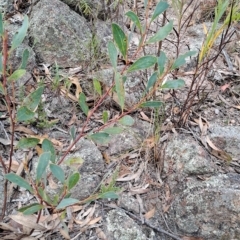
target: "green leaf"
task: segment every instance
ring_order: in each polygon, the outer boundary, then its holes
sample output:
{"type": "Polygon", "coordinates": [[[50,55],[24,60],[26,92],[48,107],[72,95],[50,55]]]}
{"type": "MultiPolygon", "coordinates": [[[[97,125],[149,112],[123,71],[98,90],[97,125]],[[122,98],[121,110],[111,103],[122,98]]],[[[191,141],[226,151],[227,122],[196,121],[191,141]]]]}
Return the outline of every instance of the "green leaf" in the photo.
{"type": "Polygon", "coordinates": [[[93,79],[93,83],[94,89],[100,96],[102,95],[102,91],[100,82],[96,79],[93,79]]]}
{"type": "Polygon", "coordinates": [[[109,41],[108,44],[108,52],[110,60],[111,63],[115,70],[116,70],[117,66],[117,57],[118,55],[117,50],[114,43],[111,41],[109,41]]]}
{"type": "Polygon", "coordinates": [[[29,23],[27,15],[26,16],[25,14],[23,23],[21,27],[18,31],[14,36],[12,41],[12,45],[10,51],[12,51],[20,45],[23,41],[27,33],[27,31],[29,23]]]}
{"type": "Polygon", "coordinates": [[[17,71],[16,69],[8,79],[8,81],[13,81],[17,80],[23,76],[25,75],[26,71],[25,69],[18,69],[17,71]]]}
{"type": "Polygon", "coordinates": [[[155,20],[158,16],[166,10],[168,10],[166,9],[170,6],[169,5],[168,3],[164,1],[160,1],[157,5],[151,19],[151,22],[155,20]]]}
{"type": "Polygon", "coordinates": [[[152,88],[155,84],[158,78],[158,72],[154,72],[149,79],[147,85],[146,90],[146,94],[148,92],[150,88],[152,88]]]}
{"type": "Polygon", "coordinates": [[[22,55],[22,61],[20,66],[19,69],[26,69],[27,63],[29,57],[29,53],[28,49],[25,49],[22,55]]]}
{"type": "Polygon", "coordinates": [[[56,158],[56,154],[55,149],[52,143],[52,142],[47,139],[44,139],[42,143],[42,148],[44,152],[49,152],[51,153],[51,157],[50,159],[52,163],[55,163],[56,158]]]}
{"type": "Polygon", "coordinates": [[[80,178],[80,174],[77,172],[75,173],[74,173],[68,178],[67,183],[67,187],[69,191],[77,184],[80,178]]]}
{"type": "Polygon", "coordinates": [[[43,152],[40,156],[38,162],[37,168],[36,171],[36,181],[39,181],[41,179],[42,175],[46,173],[46,169],[48,165],[49,161],[51,157],[51,153],[49,152],[43,152]]]}
{"type": "Polygon", "coordinates": [[[77,169],[82,165],[84,161],[81,157],[74,156],[72,157],[71,157],[64,161],[64,165],[65,164],[70,167],[73,168],[77,169]]]}
{"type": "Polygon", "coordinates": [[[110,127],[103,130],[105,131],[102,131],[111,135],[119,134],[122,133],[123,129],[124,128],[118,127],[110,127]]]}
{"type": "Polygon", "coordinates": [[[165,53],[162,51],[160,52],[160,56],[157,58],[158,68],[160,75],[163,74],[166,62],[167,62],[167,58],[165,53]]]}
{"type": "Polygon", "coordinates": [[[109,134],[104,132],[99,132],[97,133],[96,133],[89,135],[89,138],[98,144],[105,144],[109,142],[110,140],[111,139],[109,134]]]}
{"type": "Polygon", "coordinates": [[[21,138],[16,147],[19,149],[30,148],[34,147],[38,144],[40,140],[36,138],[21,138]]]}
{"type": "Polygon", "coordinates": [[[63,185],[65,180],[65,175],[63,169],[59,166],[54,164],[50,164],[50,169],[54,177],[56,177],[63,185]]]}
{"type": "Polygon", "coordinates": [[[175,79],[177,80],[170,80],[165,83],[161,86],[161,89],[177,89],[183,87],[185,84],[184,80],[180,79],[175,79]]]}
{"type": "Polygon", "coordinates": [[[113,37],[116,44],[120,52],[123,56],[123,57],[127,62],[127,53],[128,45],[127,38],[125,34],[119,25],[115,23],[113,23],[112,26],[113,37]]]}
{"type": "Polygon", "coordinates": [[[35,114],[34,112],[30,111],[27,107],[23,106],[19,108],[17,112],[17,121],[28,121],[33,119],[35,114]]]}
{"type": "Polygon", "coordinates": [[[106,123],[108,121],[109,117],[108,116],[108,112],[107,111],[103,111],[102,118],[103,118],[103,122],[106,123]]]}
{"type": "Polygon", "coordinates": [[[194,51],[190,51],[188,52],[183,55],[181,55],[176,59],[171,68],[171,70],[178,68],[186,63],[186,60],[184,60],[188,57],[193,56],[198,52],[194,51]]]}
{"type": "Polygon", "coordinates": [[[38,87],[35,91],[31,93],[24,99],[23,104],[25,106],[32,111],[35,112],[41,100],[41,97],[43,93],[44,88],[45,87],[42,86],[38,87]]]}
{"type": "Polygon", "coordinates": [[[131,19],[136,26],[140,31],[141,34],[142,32],[142,27],[138,16],[132,11],[128,11],[125,15],[131,19]]]}
{"type": "Polygon", "coordinates": [[[158,108],[162,106],[164,104],[160,101],[148,101],[143,103],[142,102],[141,107],[149,107],[158,108]]]}
{"type": "Polygon", "coordinates": [[[117,193],[110,191],[112,192],[106,192],[99,195],[99,198],[104,199],[118,199],[119,198],[118,194],[115,194],[117,193]]]}
{"type": "Polygon", "coordinates": [[[25,215],[31,215],[35,213],[44,208],[44,206],[40,204],[36,203],[34,203],[30,205],[29,206],[23,207],[19,209],[18,210],[18,211],[23,213],[25,215]]]}
{"type": "Polygon", "coordinates": [[[119,103],[118,101],[118,103],[123,111],[124,108],[125,98],[125,93],[123,79],[122,81],[121,74],[117,72],[116,71],[115,78],[116,90],[117,94],[119,103]]]}
{"type": "Polygon", "coordinates": [[[4,34],[3,20],[2,14],[0,11],[0,36],[3,36],[4,34]]]}
{"type": "Polygon", "coordinates": [[[1,52],[0,54],[0,73],[2,73],[3,69],[3,62],[2,64],[3,57],[1,52]]]}
{"type": "Polygon", "coordinates": [[[62,200],[56,208],[56,210],[65,208],[74,204],[78,203],[79,201],[79,200],[71,198],[66,198],[62,200]]]}
{"type": "Polygon", "coordinates": [[[70,135],[73,141],[74,140],[76,139],[76,134],[77,130],[75,126],[73,126],[75,125],[71,126],[70,131],[70,135]]]}
{"type": "Polygon", "coordinates": [[[127,126],[132,126],[134,124],[134,120],[131,116],[127,115],[123,117],[119,120],[120,125],[121,124],[127,126]]]}
{"type": "Polygon", "coordinates": [[[4,90],[2,82],[0,82],[0,93],[4,95],[5,95],[4,92],[4,90]]]}
{"type": "Polygon", "coordinates": [[[88,104],[87,106],[86,102],[86,97],[84,93],[80,93],[79,98],[79,104],[82,110],[87,117],[89,110],[88,104]]]}
{"type": "Polygon", "coordinates": [[[54,203],[53,202],[46,192],[45,189],[41,188],[43,187],[38,187],[38,192],[42,199],[46,202],[50,204],[54,203]]]}
{"type": "Polygon", "coordinates": [[[166,38],[168,34],[172,31],[173,27],[173,21],[171,20],[170,22],[161,28],[160,29],[157,33],[148,40],[146,44],[154,43],[157,42],[161,41],[166,38]]]}
{"type": "Polygon", "coordinates": [[[152,66],[156,63],[157,59],[155,56],[147,55],[148,56],[144,56],[140,58],[129,67],[127,71],[128,73],[139,70],[146,69],[152,66]]]}
{"type": "Polygon", "coordinates": [[[19,186],[28,190],[32,193],[33,191],[32,187],[30,186],[28,182],[21,177],[17,175],[14,173],[9,173],[5,175],[5,178],[11,182],[19,186]]]}

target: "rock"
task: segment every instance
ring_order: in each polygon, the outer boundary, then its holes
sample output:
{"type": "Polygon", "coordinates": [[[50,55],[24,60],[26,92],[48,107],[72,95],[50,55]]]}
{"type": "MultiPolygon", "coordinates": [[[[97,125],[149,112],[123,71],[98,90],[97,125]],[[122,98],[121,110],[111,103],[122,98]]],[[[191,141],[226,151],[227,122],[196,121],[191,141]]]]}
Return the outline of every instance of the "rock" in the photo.
{"type": "Polygon", "coordinates": [[[77,152],[66,157],[66,160],[72,157],[81,157],[84,161],[82,166],[81,166],[79,170],[80,176],[81,177],[79,182],[73,190],[71,197],[78,199],[82,199],[86,198],[90,195],[94,193],[93,192],[99,184],[101,180],[101,178],[99,177],[102,172],[104,168],[104,161],[101,153],[95,145],[95,144],[85,139],[81,139],[76,145],[76,147],[80,149],[77,152]]]}
{"type": "Polygon", "coordinates": [[[225,151],[230,154],[233,158],[234,159],[239,159],[240,151],[240,127],[238,126],[224,126],[224,127],[217,125],[210,125],[210,132],[211,132],[210,136],[209,136],[212,142],[219,148],[225,151]]]}
{"type": "Polygon", "coordinates": [[[60,0],[63,2],[68,5],[76,11],[79,12],[87,18],[89,18],[94,17],[95,19],[98,18],[104,20],[105,20],[109,17],[110,17],[113,12],[115,8],[115,4],[112,4],[112,1],[106,0],[101,1],[97,0],[80,0],[82,1],[76,0],[60,0]]]}
{"type": "Polygon", "coordinates": [[[141,146],[143,142],[146,138],[150,128],[151,128],[151,125],[147,122],[135,119],[135,122],[133,126],[125,128],[123,132],[121,134],[115,135],[114,134],[108,145],[108,149],[106,151],[107,154],[110,155],[125,153],[128,151],[135,150],[141,147],[141,146]]]}
{"type": "Polygon", "coordinates": [[[211,177],[204,181],[200,181],[193,178],[189,178],[184,187],[185,190],[174,199],[170,215],[175,218],[179,230],[186,234],[194,236],[202,237],[207,240],[216,239],[239,239],[240,233],[240,205],[239,201],[240,197],[240,174],[228,174],[226,175],[220,175],[211,177]]]}
{"type": "Polygon", "coordinates": [[[118,206],[121,208],[123,208],[131,212],[135,212],[133,213],[138,214],[140,213],[140,209],[138,201],[134,197],[127,193],[121,193],[120,195],[119,193],[118,206]]]}
{"type": "Polygon", "coordinates": [[[12,4],[12,0],[0,0],[0,12],[4,13],[9,9],[12,4]]]}
{"type": "Polygon", "coordinates": [[[30,28],[29,34],[32,40],[34,49],[40,61],[50,64],[57,62],[60,67],[74,67],[90,59],[91,52],[88,46],[92,39],[91,31],[84,17],[80,16],[69,8],[67,5],[58,0],[54,0],[50,1],[46,0],[41,0],[33,8],[31,15],[30,28]]]}
{"type": "Polygon", "coordinates": [[[178,174],[189,175],[195,175],[213,173],[215,170],[213,163],[208,159],[206,151],[195,141],[191,137],[181,136],[173,139],[168,143],[165,154],[166,154],[166,157],[164,165],[164,172],[167,173],[171,170],[170,169],[178,174]]]}
{"type": "Polygon", "coordinates": [[[108,240],[151,240],[155,239],[155,235],[153,231],[147,228],[140,226],[132,219],[123,212],[119,210],[110,210],[108,214],[106,220],[104,223],[106,231],[103,232],[106,234],[108,240]]]}

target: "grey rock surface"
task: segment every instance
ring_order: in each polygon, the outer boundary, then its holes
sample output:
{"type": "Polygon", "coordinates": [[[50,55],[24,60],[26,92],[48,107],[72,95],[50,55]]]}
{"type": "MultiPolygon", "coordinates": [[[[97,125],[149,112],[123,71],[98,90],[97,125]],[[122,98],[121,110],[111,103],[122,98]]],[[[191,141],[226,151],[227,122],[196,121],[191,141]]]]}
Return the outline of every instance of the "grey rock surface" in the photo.
{"type": "Polygon", "coordinates": [[[211,173],[215,172],[213,163],[207,158],[207,152],[191,137],[181,136],[171,140],[168,144],[166,150],[166,158],[164,167],[164,171],[167,173],[172,166],[175,172],[187,175],[194,175],[211,173]]]}
{"type": "Polygon", "coordinates": [[[127,216],[124,212],[117,210],[111,210],[108,214],[106,220],[106,222],[104,223],[106,231],[105,233],[107,237],[108,240],[151,240],[155,239],[155,235],[153,231],[151,230],[138,225],[133,219],[127,216]]]}
{"type": "Polygon", "coordinates": [[[210,130],[211,132],[210,137],[214,144],[219,148],[226,151],[228,153],[235,159],[238,159],[239,161],[240,151],[240,127],[238,126],[224,126],[224,127],[217,125],[212,125],[210,126],[210,130]]]}
{"type": "Polygon", "coordinates": [[[175,217],[177,225],[180,231],[193,236],[197,236],[202,237],[207,240],[214,239],[239,239],[240,233],[240,205],[239,201],[240,197],[240,174],[229,174],[225,175],[219,175],[211,177],[205,181],[201,181],[191,178],[190,177],[184,186],[185,190],[175,198],[170,215],[173,213],[175,217]]]}
{"type": "Polygon", "coordinates": [[[108,145],[106,152],[108,155],[112,155],[117,154],[126,153],[129,151],[135,150],[141,147],[144,139],[146,138],[151,128],[151,124],[147,123],[147,122],[135,119],[135,122],[133,126],[125,128],[123,132],[121,134],[115,135],[113,136],[108,145]]]}
{"type": "Polygon", "coordinates": [[[50,64],[57,62],[60,67],[72,67],[77,66],[83,62],[89,60],[90,54],[90,50],[88,46],[92,39],[92,35],[85,18],[72,11],[67,5],[57,0],[47,1],[49,0],[41,0],[33,8],[31,15],[30,28],[29,34],[32,40],[34,50],[40,61],[50,64]]]}

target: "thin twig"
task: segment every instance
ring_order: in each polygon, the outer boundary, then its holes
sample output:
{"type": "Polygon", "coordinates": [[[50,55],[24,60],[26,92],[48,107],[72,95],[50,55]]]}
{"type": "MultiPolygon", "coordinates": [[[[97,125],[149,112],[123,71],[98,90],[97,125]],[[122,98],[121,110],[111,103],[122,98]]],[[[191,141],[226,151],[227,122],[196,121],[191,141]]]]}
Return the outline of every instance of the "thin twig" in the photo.
{"type": "Polygon", "coordinates": [[[144,218],[140,218],[134,214],[122,208],[115,206],[107,205],[103,204],[107,207],[124,211],[126,214],[133,218],[137,220],[142,224],[144,224],[149,227],[153,229],[155,231],[162,233],[171,237],[176,240],[182,240],[182,238],[179,238],[179,237],[164,230],[160,227],[156,227],[152,225],[149,221],[144,218]]]}

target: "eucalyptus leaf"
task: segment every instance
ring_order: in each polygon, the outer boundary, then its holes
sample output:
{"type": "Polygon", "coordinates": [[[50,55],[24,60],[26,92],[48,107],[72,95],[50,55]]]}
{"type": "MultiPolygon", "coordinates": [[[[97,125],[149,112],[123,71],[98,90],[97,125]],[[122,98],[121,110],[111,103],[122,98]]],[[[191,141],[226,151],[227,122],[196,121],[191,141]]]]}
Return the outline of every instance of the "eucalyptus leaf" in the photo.
{"type": "Polygon", "coordinates": [[[143,103],[142,102],[141,107],[147,107],[158,108],[162,106],[163,104],[163,102],[159,101],[148,101],[143,103]]]}
{"type": "Polygon", "coordinates": [[[8,81],[13,81],[17,80],[23,76],[25,75],[26,71],[25,69],[18,69],[14,71],[10,77],[8,77],[8,81]]]}
{"type": "Polygon", "coordinates": [[[90,133],[89,138],[98,144],[107,144],[111,139],[109,134],[105,132],[99,132],[97,133],[91,134],[90,133]]]}
{"type": "Polygon", "coordinates": [[[93,79],[93,83],[94,89],[101,97],[102,94],[102,90],[100,82],[96,79],[93,79]]]}
{"type": "Polygon", "coordinates": [[[22,61],[20,66],[19,69],[26,69],[27,64],[29,56],[29,52],[28,49],[25,49],[23,52],[22,57],[22,61]]]}
{"type": "Polygon", "coordinates": [[[18,143],[16,147],[16,148],[21,149],[31,148],[36,146],[40,141],[39,139],[35,138],[21,138],[18,143]]]}
{"type": "Polygon", "coordinates": [[[77,172],[74,173],[70,176],[69,177],[67,180],[67,187],[69,191],[77,184],[80,178],[80,174],[77,172]]]}
{"type": "Polygon", "coordinates": [[[51,156],[51,153],[49,152],[43,152],[40,156],[39,158],[37,167],[36,172],[36,181],[39,181],[43,175],[44,174],[46,173],[46,169],[50,160],[51,156]]]}
{"type": "Polygon", "coordinates": [[[0,73],[2,73],[3,69],[3,62],[2,64],[3,57],[1,52],[0,54],[0,73]]]}
{"type": "Polygon", "coordinates": [[[129,67],[127,71],[129,73],[134,71],[146,69],[152,66],[156,63],[157,59],[155,56],[149,55],[145,55],[147,56],[144,56],[140,58],[129,67]]]}
{"type": "Polygon", "coordinates": [[[178,89],[184,86],[185,84],[184,80],[180,79],[176,79],[174,80],[169,80],[161,86],[161,89],[178,89]]]}
{"type": "Polygon", "coordinates": [[[99,198],[104,199],[118,199],[119,198],[118,194],[114,193],[116,192],[110,191],[112,192],[106,192],[99,195],[99,198]]]}
{"type": "Polygon", "coordinates": [[[4,95],[5,95],[3,85],[1,81],[0,83],[0,93],[4,95]]]}
{"type": "Polygon", "coordinates": [[[87,106],[86,102],[86,97],[84,93],[80,93],[79,98],[79,104],[82,110],[87,117],[89,110],[88,104],[87,106]]]}
{"type": "Polygon", "coordinates": [[[54,203],[53,202],[46,192],[46,190],[41,187],[38,187],[38,192],[42,199],[46,202],[50,204],[54,203]]]}
{"type": "Polygon", "coordinates": [[[35,114],[35,113],[30,110],[25,106],[20,107],[17,111],[17,121],[28,121],[33,119],[35,114]]]}
{"type": "Polygon", "coordinates": [[[113,37],[116,44],[120,52],[123,56],[124,59],[127,60],[127,54],[128,44],[127,37],[119,25],[115,23],[113,23],[112,26],[113,37]]]}
{"type": "Polygon", "coordinates": [[[31,93],[24,99],[23,104],[25,106],[30,110],[34,112],[35,112],[41,100],[41,97],[43,93],[44,88],[45,87],[41,86],[39,87],[35,90],[35,91],[31,93]]]}
{"type": "Polygon", "coordinates": [[[64,184],[65,178],[65,174],[62,168],[59,166],[55,164],[50,164],[50,169],[54,177],[55,177],[63,184],[64,184]]]}
{"type": "Polygon", "coordinates": [[[75,204],[80,202],[79,201],[79,200],[71,198],[64,198],[59,204],[56,208],[56,210],[62,209],[75,204]]]}
{"type": "Polygon", "coordinates": [[[142,32],[142,27],[138,16],[132,11],[128,11],[125,15],[131,19],[136,26],[140,31],[141,34],[142,32]]]}
{"type": "Polygon", "coordinates": [[[117,59],[118,53],[114,43],[111,41],[109,41],[108,44],[108,52],[110,59],[110,61],[115,70],[116,70],[117,66],[117,59]]]}
{"type": "Polygon", "coordinates": [[[36,203],[34,203],[30,205],[29,206],[23,207],[19,209],[18,210],[18,211],[23,213],[25,215],[31,215],[35,213],[44,208],[44,206],[40,204],[36,203]]]}
{"type": "Polygon", "coordinates": [[[21,28],[18,31],[14,36],[12,41],[12,45],[10,51],[12,51],[20,45],[23,41],[27,33],[27,30],[29,25],[29,21],[27,15],[25,15],[24,18],[21,28]]]}
{"type": "Polygon", "coordinates": [[[134,124],[134,120],[131,116],[127,115],[123,117],[119,120],[120,125],[121,124],[127,126],[132,126],[134,124]]]}
{"type": "Polygon", "coordinates": [[[189,51],[183,55],[180,55],[174,62],[171,68],[171,70],[178,68],[186,63],[186,58],[192,56],[193,56],[198,52],[194,51],[189,51]]]}
{"type": "Polygon", "coordinates": [[[164,1],[161,1],[157,4],[151,19],[151,22],[155,20],[159,15],[165,11],[166,11],[169,6],[169,5],[168,3],[164,1]]]}
{"type": "Polygon", "coordinates": [[[107,133],[108,134],[113,135],[122,133],[123,129],[124,128],[118,127],[108,127],[110,128],[105,128],[103,132],[107,133]]]}
{"type": "Polygon", "coordinates": [[[153,87],[158,79],[158,72],[154,72],[149,79],[147,85],[146,90],[146,94],[149,90],[149,89],[153,87]]]}
{"type": "Polygon", "coordinates": [[[161,27],[159,31],[157,31],[157,33],[148,40],[146,44],[154,43],[157,42],[161,41],[166,38],[171,31],[172,31],[173,27],[173,22],[172,19],[169,23],[162,27],[161,27]]]}
{"type": "Polygon", "coordinates": [[[4,32],[3,19],[1,11],[0,13],[0,36],[3,36],[4,32]]]}
{"type": "Polygon", "coordinates": [[[165,63],[166,65],[167,59],[166,54],[162,51],[160,51],[160,56],[157,58],[158,68],[160,75],[163,74],[165,67],[165,63]]]}
{"type": "Polygon", "coordinates": [[[33,191],[32,187],[30,186],[28,182],[18,175],[14,173],[9,173],[5,175],[5,178],[11,182],[19,186],[28,190],[32,193],[33,191]]]}
{"type": "Polygon", "coordinates": [[[115,77],[116,90],[118,98],[118,103],[123,111],[124,108],[125,98],[125,95],[124,84],[120,73],[116,72],[115,77]]]}
{"type": "Polygon", "coordinates": [[[109,118],[108,113],[107,111],[103,111],[102,118],[103,118],[103,122],[106,123],[107,122],[109,118]]]}
{"type": "Polygon", "coordinates": [[[42,143],[42,148],[44,152],[49,152],[51,153],[51,157],[50,159],[52,163],[55,163],[56,157],[56,152],[54,147],[51,141],[47,139],[44,139],[42,143]]]}

